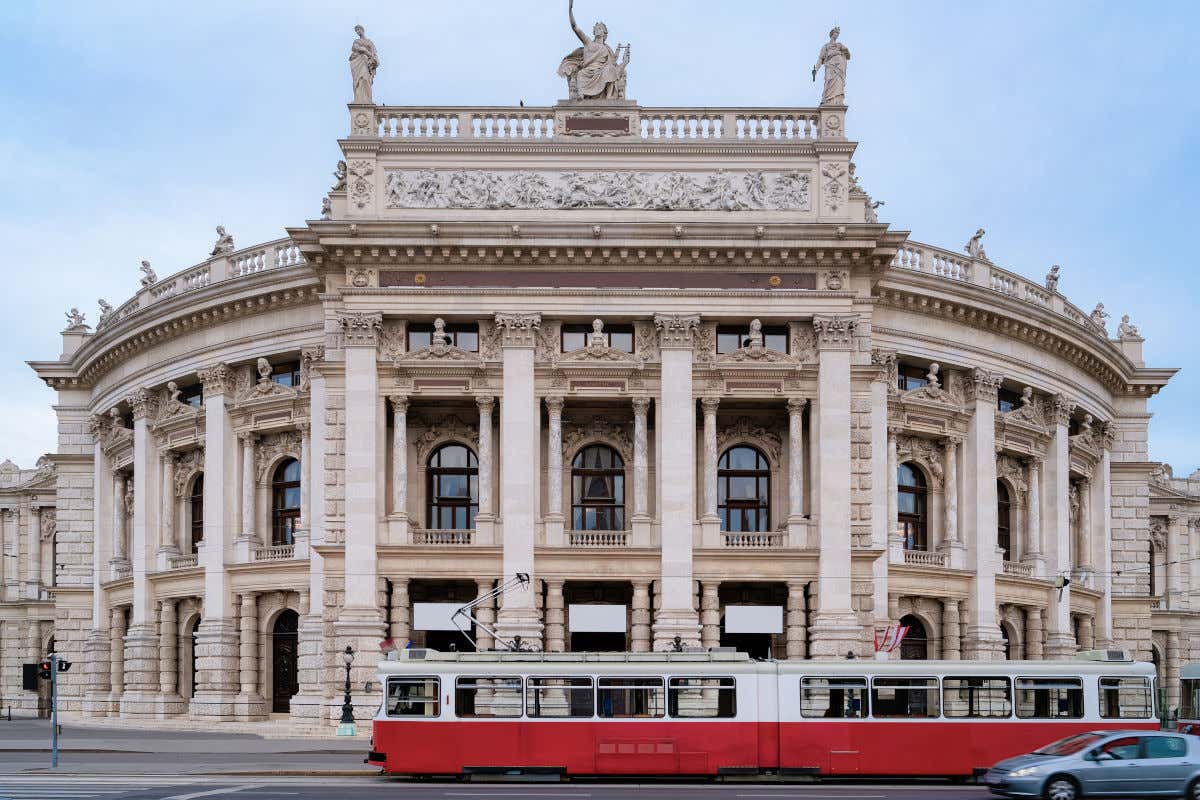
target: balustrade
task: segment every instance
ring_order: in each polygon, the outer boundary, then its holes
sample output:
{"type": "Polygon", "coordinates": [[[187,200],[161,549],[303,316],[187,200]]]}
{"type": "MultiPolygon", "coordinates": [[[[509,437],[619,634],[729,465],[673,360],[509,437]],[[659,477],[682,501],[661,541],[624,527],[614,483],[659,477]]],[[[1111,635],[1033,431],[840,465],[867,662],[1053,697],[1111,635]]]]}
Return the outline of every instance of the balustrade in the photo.
{"type": "Polygon", "coordinates": [[[1032,577],[1033,571],[1033,564],[1009,561],[1003,561],[1003,570],[1004,574],[1018,577],[1023,577],[1027,578],[1032,577]]]}
{"type": "Polygon", "coordinates": [[[568,531],[568,546],[585,548],[606,547],[624,547],[628,545],[630,533],[626,531],[568,531]]]}
{"type": "Polygon", "coordinates": [[[721,537],[723,546],[727,548],[740,549],[763,549],[778,548],[783,546],[784,533],[778,532],[749,533],[745,532],[722,532],[721,537]]]}
{"type": "Polygon", "coordinates": [[[195,554],[176,556],[168,558],[167,562],[169,570],[173,570],[193,568],[198,567],[198,556],[195,554]]]}
{"type": "Polygon", "coordinates": [[[945,567],[947,562],[947,557],[945,553],[937,552],[910,550],[904,550],[904,561],[905,565],[922,566],[945,567]]]}
{"type": "Polygon", "coordinates": [[[295,545],[283,545],[281,546],[271,546],[255,547],[252,551],[252,557],[254,561],[271,561],[288,560],[294,557],[295,549],[295,545]]]}
{"type": "Polygon", "coordinates": [[[446,545],[463,546],[472,544],[474,530],[441,530],[417,529],[412,531],[413,544],[420,545],[446,545]]]}

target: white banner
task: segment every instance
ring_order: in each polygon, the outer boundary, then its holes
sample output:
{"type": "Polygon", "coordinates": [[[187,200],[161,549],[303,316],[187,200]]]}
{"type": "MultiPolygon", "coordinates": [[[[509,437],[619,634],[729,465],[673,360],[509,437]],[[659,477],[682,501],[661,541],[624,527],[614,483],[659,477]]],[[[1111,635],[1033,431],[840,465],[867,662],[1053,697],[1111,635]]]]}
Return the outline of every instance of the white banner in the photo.
{"type": "MultiPolygon", "coordinates": [[[[456,631],[460,628],[455,625],[451,618],[455,611],[463,606],[459,603],[435,603],[419,602],[413,604],[413,630],[428,631],[456,631]]],[[[465,626],[469,626],[469,620],[461,622],[465,626]]]]}
{"type": "Polygon", "coordinates": [[[775,606],[726,605],[725,610],[724,632],[734,634],[755,633],[753,634],[783,634],[783,606],[775,606]]]}
{"type": "Polygon", "coordinates": [[[568,609],[569,631],[573,633],[578,632],[609,632],[624,633],[626,629],[626,605],[576,604],[570,604],[568,609]]]}

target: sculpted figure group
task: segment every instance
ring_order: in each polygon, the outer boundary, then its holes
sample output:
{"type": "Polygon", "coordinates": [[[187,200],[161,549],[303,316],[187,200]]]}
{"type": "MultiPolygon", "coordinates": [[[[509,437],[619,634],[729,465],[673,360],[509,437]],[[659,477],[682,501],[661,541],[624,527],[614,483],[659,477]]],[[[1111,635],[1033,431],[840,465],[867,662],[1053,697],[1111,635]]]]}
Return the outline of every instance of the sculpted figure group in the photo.
{"type": "Polygon", "coordinates": [[[569,0],[569,18],[572,29],[583,45],[570,53],[563,59],[557,71],[558,76],[567,79],[570,99],[625,99],[626,83],[626,68],[630,60],[630,46],[618,44],[615,52],[607,43],[608,29],[602,21],[595,24],[590,38],[577,25],[573,12],[574,0],[569,0]]]}

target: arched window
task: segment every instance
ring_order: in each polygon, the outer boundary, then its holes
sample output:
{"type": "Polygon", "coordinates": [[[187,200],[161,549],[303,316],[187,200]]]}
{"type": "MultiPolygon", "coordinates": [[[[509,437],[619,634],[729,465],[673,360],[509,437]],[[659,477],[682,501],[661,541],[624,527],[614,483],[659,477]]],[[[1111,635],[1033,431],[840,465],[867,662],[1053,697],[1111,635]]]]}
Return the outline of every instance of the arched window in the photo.
{"type": "Polygon", "coordinates": [[[204,490],[204,477],[202,472],[194,479],[189,497],[189,519],[191,550],[193,554],[198,553],[198,547],[203,539],[204,517],[204,506],[203,502],[204,490]]]}
{"type": "Polygon", "coordinates": [[[769,530],[770,518],[770,474],[769,463],[764,455],[756,449],[748,446],[737,446],[725,451],[718,463],[718,512],[721,518],[722,530],[730,532],[765,532],[769,530]]]}
{"type": "Polygon", "coordinates": [[[594,444],[583,448],[575,457],[572,463],[572,526],[574,530],[624,530],[624,462],[618,453],[607,445],[594,444]]]}
{"type": "Polygon", "coordinates": [[[447,444],[434,451],[429,460],[427,475],[427,524],[430,529],[453,530],[470,530],[475,528],[475,518],[478,511],[478,462],[475,453],[462,444],[447,444]]]}
{"type": "Polygon", "coordinates": [[[897,467],[897,487],[898,523],[905,542],[905,549],[920,551],[928,550],[927,521],[927,487],[924,475],[913,463],[903,463],[897,467]]]}
{"type": "Polygon", "coordinates": [[[1010,495],[1005,483],[997,480],[997,547],[1003,551],[1005,560],[1011,560],[1010,495]]]}
{"type": "Polygon", "coordinates": [[[272,545],[277,546],[290,545],[294,543],[294,537],[299,522],[301,502],[301,466],[299,461],[289,458],[279,464],[274,473],[272,485],[272,545]]]}
{"type": "Polygon", "coordinates": [[[928,646],[927,633],[924,625],[918,618],[912,615],[906,615],[899,620],[900,626],[907,626],[908,630],[900,646],[900,660],[928,660],[928,646]]]}

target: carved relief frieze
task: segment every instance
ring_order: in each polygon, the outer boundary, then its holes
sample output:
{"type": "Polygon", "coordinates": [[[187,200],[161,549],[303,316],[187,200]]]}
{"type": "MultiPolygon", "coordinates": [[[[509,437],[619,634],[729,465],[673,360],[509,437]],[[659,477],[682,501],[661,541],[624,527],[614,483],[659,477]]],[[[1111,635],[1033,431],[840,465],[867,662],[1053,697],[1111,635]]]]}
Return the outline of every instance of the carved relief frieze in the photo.
{"type": "Polygon", "coordinates": [[[909,435],[898,435],[896,439],[898,463],[912,461],[922,466],[930,478],[931,488],[940,491],[944,485],[944,446],[930,439],[909,435]]]}
{"type": "Polygon", "coordinates": [[[374,189],[374,181],[373,177],[375,170],[374,164],[371,160],[363,159],[349,161],[347,165],[349,176],[350,199],[360,210],[373,203],[374,189]]]}
{"type": "Polygon", "coordinates": [[[598,443],[608,444],[616,449],[626,463],[632,466],[633,452],[632,435],[628,424],[613,422],[599,416],[593,416],[584,421],[574,419],[564,420],[562,439],[563,454],[568,464],[579,449],[587,444],[598,443]]]}
{"type": "Polygon", "coordinates": [[[255,466],[257,480],[261,483],[268,479],[268,473],[281,458],[288,457],[297,459],[301,458],[302,434],[298,431],[283,431],[276,433],[260,436],[254,446],[255,466]]]}
{"type": "Polygon", "coordinates": [[[716,323],[702,323],[697,325],[693,332],[692,338],[693,364],[700,368],[711,368],[716,360],[716,323]]]}
{"type": "Polygon", "coordinates": [[[423,463],[435,445],[445,441],[453,440],[467,443],[478,452],[479,442],[479,431],[477,423],[468,423],[456,414],[450,414],[437,417],[430,417],[422,415],[410,416],[410,428],[422,431],[413,437],[413,443],[419,463],[423,463]]]}
{"type": "Polygon", "coordinates": [[[1167,517],[1155,516],[1151,516],[1149,526],[1149,539],[1159,554],[1165,554],[1167,538],[1169,530],[1169,521],[1167,517]]]}
{"type": "Polygon", "coordinates": [[[847,189],[845,181],[847,174],[846,164],[838,162],[833,162],[822,165],[821,173],[825,180],[823,187],[824,208],[830,215],[837,215],[846,201],[847,189]]]}
{"type": "MultiPolygon", "coordinates": [[[[660,349],[693,349],[694,335],[700,325],[700,316],[696,314],[654,314],[654,324],[660,335],[660,349]]],[[[715,353],[715,344],[711,351],[715,353]]]]}
{"type": "Polygon", "coordinates": [[[791,322],[789,326],[789,334],[790,340],[789,345],[791,354],[802,364],[815,363],[818,359],[818,349],[816,333],[812,325],[806,322],[791,322]]]}
{"type": "Polygon", "coordinates": [[[541,324],[541,315],[537,313],[506,313],[498,312],[495,316],[495,324],[501,335],[501,347],[512,347],[536,348],[536,336],[541,324]]]}
{"type": "Polygon", "coordinates": [[[854,338],[858,321],[858,315],[818,315],[813,317],[813,326],[819,350],[852,350],[854,345],[854,338]]]}
{"type": "Polygon", "coordinates": [[[53,539],[57,526],[56,509],[52,507],[41,507],[39,517],[39,536],[41,541],[49,541],[53,539]]]}
{"type": "Polygon", "coordinates": [[[535,361],[552,365],[558,362],[560,358],[566,358],[561,353],[561,322],[556,320],[544,320],[538,330],[536,336],[535,361]]]}
{"type": "Polygon", "coordinates": [[[310,390],[313,371],[325,358],[325,349],[323,345],[301,349],[300,390],[306,392],[310,390]]]}
{"type": "Polygon", "coordinates": [[[704,210],[728,212],[758,210],[811,211],[810,174],[802,171],[734,171],[722,170],[692,173],[678,172],[479,170],[388,170],[385,185],[385,207],[392,209],[418,208],[427,209],[606,209],[656,211],[704,210]]]}
{"type": "Polygon", "coordinates": [[[653,323],[646,320],[639,320],[634,322],[635,340],[635,354],[642,363],[651,363],[660,361],[659,336],[653,323]]]}
{"type": "Polygon", "coordinates": [[[174,471],[174,496],[181,498],[187,495],[192,481],[196,474],[204,470],[205,448],[199,447],[190,450],[177,456],[174,471]]]}
{"type": "Polygon", "coordinates": [[[378,276],[378,270],[373,268],[355,267],[348,267],[346,271],[346,281],[348,285],[354,288],[369,288],[378,287],[379,283],[378,276]]]}
{"type": "Polygon", "coordinates": [[[897,352],[879,349],[872,349],[871,354],[871,363],[878,368],[876,380],[884,382],[887,387],[889,395],[896,395],[900,393],[898,386],[898,367],[897,352]]]}
{"type": "Polygon", "coordinates": [[[778,429],[768,427],[751,418],[743,416],[734,421],[732,425],[718,427],[718,453],[722,453],[727,449],[738,444],[750,444],[763,450],[773,464],[781,464],[783,437],[778,429]]]}
{"type": "Polygon", "coordinates": [[[998,479],[1005,480],[1015,491],[1019,500],[1023,505],[1028,489],[1028,465],[1024,460],[1002,454],[997,456],[996,470],[998,479]]]}

